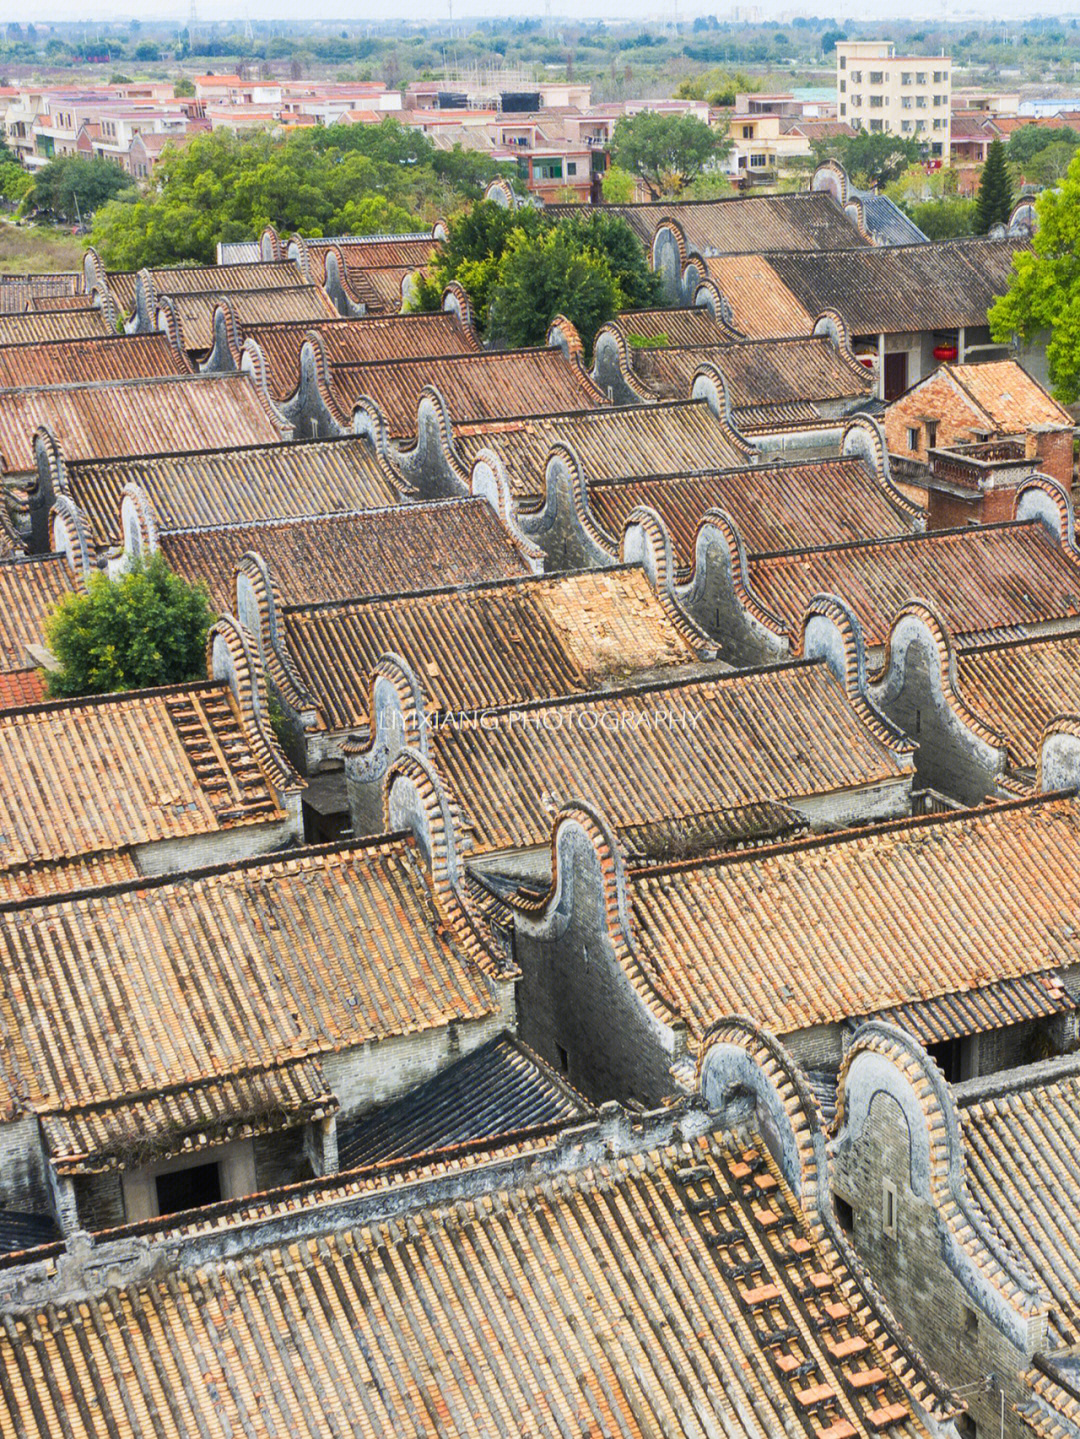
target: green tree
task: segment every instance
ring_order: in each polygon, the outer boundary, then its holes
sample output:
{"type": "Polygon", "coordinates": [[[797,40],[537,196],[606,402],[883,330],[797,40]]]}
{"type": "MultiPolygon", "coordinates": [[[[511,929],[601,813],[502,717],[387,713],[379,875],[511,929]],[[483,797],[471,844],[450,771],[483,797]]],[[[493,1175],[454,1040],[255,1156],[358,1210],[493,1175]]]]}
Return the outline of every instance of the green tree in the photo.
{"type": "Polygon", "coordinates": [[[605,256],[558,226],[536,237],[519,230],[512,234],[500,263],[491,293],[489,327],[493,337],[512,346],[543,344],[549,323],[556,314],[562,313],[575,325],[588,351],[598,328],[624,305],[624,299],[605,256]]]}
{"type": "Polygon", "coordinates": [[[990,147],[983,168],[977,200],[976,227],[978,233],[985,234],[996,224],[1007,225],[1013,203],[1012,188],[1008,173],[1004,146],[1000,140],[995,140],[990,147]]]}
{"type": "Polygon", "coordinates": [[[1009,291],[991,307],[988,318],[994,340],[1006,344],[1014,336],[1026,343],[1049,331],[1047,355],[1054,392],[1065,404],[1080,400],[1080,156],[1075,157],[1060,189],[1043,191],[1036,203],[1038,226],[1030,249],[1019,250],[1014,256],[1009,291]]]}
{"type": "Polygon", "coordinates": [[[295,132],[282,139],[263,131],[240,135],[225,130],[197,137],[182,149],[165,153],[156,169],[153,188],[104,207],[97,216],[92,239],[109,267],[127,269],[189,261],[212,263],[217,242],[255,238],[268,223],[282,232],[314,236],[349,233],[400,232],[423,229],[433,218],[476,194],[498,168],[484,156],[469,160],[454,152],[439,154],[427,138],[388,118],[378,125],[338,125],[295,132]]]}
{"type": "Polygon", "coordinates": [[[1025,178],[1034,184],[1043,187],[1053,186],[1059,183],[1067,172],[1078,147],[1077,141],[1059,140],[1044,147],[1027,163],[1024,170],[1025,178]]]}
{"type": "Polygon", "coordinates": [[[17,162],[0,159],[0,198],[16,203],[21,202],[34,186],[34,178],[17,162]]]}
{"type": "Polygon", "coordinates": [[[914,223],[933,241],[970,236],[976,234],[976,221],[977,201],[957,196],[948,196],[938,200],[931,200],[907,206],[907,212],[914,223]]]}
{"type": "Polygon", "coordinates": [[[29,210],[53,214],[67,220],[90,215],[112,198],[133,186],[133,179],[115,165],[103,159],[89,160],[72,156],[54,158],[37,173],[27,201],[29,210]]]}
{"type": "Polygon", "coordinates": [[[690,114],[676,115],[642,111],[631,117],[622,117],[617,122],[613,138],[612,155],[614,163],[636,175],[645,185],[652,200],[676,196],[731,146],[724,136],[690,114]]]}
{"type": "Polygon", "coordinates": [[[604,201],[609,204],[624,205],[633,202],[636,188],[636,179],[630,172],[617,165],[611,165],[604,173],[601,184],[604,201]]]}
{"type": "Polygon", "coordinates": [[[171,572],[159,553],[146,564],[138,562],[115,582],[100,572],[91,577],[87,593],[64,596],[46,624],[46,639],[61,668],[46,675],[49,694],[60,697],[157,686],[205,676],[205,641],[213,616],[205,587],[193,585],[171,572]]]}
{"type": "Polygon", "coordinates": [[[1033,122],[1017,129],[1008,140],[1007,157],[1009,161],[1023,168],[1036,156],[1052,144],[1065,143],[1071,144],[1074,149],[1080,144],[1080,135],[1070,127],[1044,127],[1033,122]]]}
{"type": "Polygon", "coordinates": [[[174,98],[191,98],[195,96],[196,92],[194,83],[188,77],[182,76],[174,82],[173,91],[174,98]]]}
{"type": "Polygon", "coordinates": [[[858,185],[869,188],[883,187],[899,178],[906,168],[920,159],[920,146],[916,141],[885,133],[860,130],[854,137],[839,137],[829,145],[830,151],[838,156],[853,181],[858,185]]]}
{"type": "MultiPolygon", "coordinates": [[[[585,252],[602,263],[618,291],[620,306],[641,307],[660,303],[659,279],[649,269],[643,247],[623,218],[602,209],[581,208],[557,219],[530,205],[514,211],[485,200],[450,219],[447,241],[436,257],[415,301],[415,309],[437,309],[443,288],[454,279],[468,292],[481,328],[507,344],[536,343],[514,337],[526,331],[542,341],[549,320],[560,310],[574,320],[586,343],[591,343],[590,318],[585,300],[575,301],[583,323],[557,300],[541,321],[533,318],[528,326],[505,323],[505,306],[497,314],[494,303],[495,291],[505,281],[504,260],[511,250],[518,256],[532,248],[549,275],[555,254],[578,256],[585,252]],[[553,246],[551,235],[558,235],[565,248],[553,246]]],[[[536,314],[550,304],[546,295],[537,299],[536,314]]],[[[591,273],[587,287],[582,279],[583,289],[598,287],[591,273]]],[[[521,261],[514,272],[515,280],[524,268],[521,261]]],[[[515,298],[515,315],[521,311],[515,298]]]]}

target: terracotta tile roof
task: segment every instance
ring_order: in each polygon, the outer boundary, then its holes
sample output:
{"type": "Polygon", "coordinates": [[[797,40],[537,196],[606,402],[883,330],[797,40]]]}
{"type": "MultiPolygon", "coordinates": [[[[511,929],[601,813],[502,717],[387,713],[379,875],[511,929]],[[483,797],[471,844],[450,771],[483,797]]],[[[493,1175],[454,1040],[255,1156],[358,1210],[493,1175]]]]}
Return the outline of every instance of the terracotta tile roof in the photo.
{"type": "Polygon", "coordinates": [[[1080,1337],[1080,1224],[1074,1199],[1077,1180],[1077,1154],[1080,1149],[1080,1076],[1074,1072],[1042,1077],[1030,1070],[1030,1083],[1007,1093],[959,1104],[966,1176],[976,1202],[1001,1237],[1052,1298],[1049,1348],[1075,1345],[1080,1337]]]}
{"type": "MultiPolygon", "coordinates": [[[[709,347],[724,344],[733,338],[731,329],[721,321],[717,321],[709,310],[703,306],[666,309],[665,308],[620,312],[608,326],[621,334],[633,350],[635,340],[646,340],[676,349],[709,347]]],[[[809,324],[803,332],[810,330],[809,324]]]]}
{"type": "Polygon", "coordinates": [[[41,296],[55,295],[59,296],[76,294],[81,290],[82,277],[79,271],[0,275],[0,313],[7,314],[27,311],[32,299],[41,296]]]}
{"type": "MultiPolygon", "coordinates": [[[[859,231],[830,197],[823,193],[800,192],[783,195],[751,195],[712,200],[688,202],[665,201],[621,206],[605,206],[605,210],[623,216],[645,246],[650,248],[657,225],[663,219],[674,219],[682,228],[688,249],[703,255],[787,251],[847,250],[861,243],[859,231]]],[[[556,215],[573,212],[575,206],[545,206],[556,215]]]]}
{"type": "Polygon", "coordinates": [[[32,312],[44,312],[90,310],[95,308],[90,295],[84,292],[67,295],[30,295],[28,309],[32,312]]]}
{"type": "Polygon", "coordinates": [[[28,472],[35,469],[32,440],[37,427],[46,425],[59,443],[67,460],[106,458],[123,449],[129,454],[150,454],[186,448],[196,451],[212,440],[215,445],[264,443],[279,439],[280,434],[250,377],[242,373],[209,376],[148,379],[132,382],[0,391],[0,455],[8,472],[28,472]]]}
{"type": "Polygon", "coordinates": [[[727,256],[707,262],[708,276],[714,280],[731,309],[732,322],[739,331],[751,338],[773,338],[785,335],[805,335],[812,329],[815,316],[798,301],[763,256],[748,254],[739,256],[727,256]]]}
{"type": "Polygon", "coordinates": [[[331,367],[331,400],[342,423],[351,423],[352,409],[363,397],[373,399],[386,416],[391,438],[408,439],[415,436],[420,393],[426,385],[435,385],[448,404],[452,422],[474,422],[520,414],[594,408],[606,403],[605,397],[577,364],[569,360],[555,347],[345,365],[331,367]]]}
{"type": "Polygon", "coordinates": [[[949,633],[973,640],[999,632],[1002,639],[1048,622],[1080,617],[1080,564],[1035,521],[984,526],[757,557],[748,562],[751,589],[768,610],[781,618],[789,634],[797,634],[809,600],[817,593],[834,593],[848,602],[862,625],[866,641],[871,647],[885,643],[895,612],[914,599],[926,600],[941,617],[949,633]]]}
{"type": "Polygon", "coordinates": [[[284,788],[300,788],[280,757],[266,756],[265,747],[224,683],[210,681],[153,690],[48,702],[0,714],[0,868],[19,866],[284,820],[276,795],[284,788]]]}
{"type": "Polygon", "coordinates": [[[190,374],[190,367],[163,334],[58,340],[30,345],[0,346],[0,388],[60,385],[99,381],[117,381],[155,376],[190,374]]]}
{"type": "Polygon", "coordinates": [[[363,304],[368,315],[393,315],[401,313],[406,285],[416,272],[413,266],[403,267],[369,267],[346,270],[346,282],[357,302],[363,304]]]}
{"type": "Polygon", "coordinates": [[[919,1439],[927,1433],[914,1408],[929,1386],[913,1372],[818,1221],[798,1204],[757,1131],[710,1135],[549,1175],[515,1176],[410,1210],[374,1209],[352,1230],[323,1229],[293,1242],[251,1247],[231,1261],[211,1260],[73,1304],[11,1315],[0,1341],[0,1398],[5,1424],[37,1439],[63,1432],[82,1439],[108,1428],[149,1433],[157,1416],[170,1415],[190,1433],[292,1430],[298,1437],[353,1432],[453,1438],[521,1429],[539,1434],[589,1432],[670,1439],[726,1427],[854,1439],[888,1428],[899,1439],[919,1439]]]}
{"type": "Polygon", "coordinates": [[[966,392],[992,423],[993,427],[1002,432],[1021,432],[1044,424],[1073,429],[1073,421],[1068,411],[1013,360],[943,366],[957,384],[966,392]]]}
{"type": "Polygon", "coordinates": [[[465,1145],[483,1144],[492,1147],[524,1133],[550,1132],[571,1122],[582,1123],[595,1115],[591,1106],[541,1059],[511,1035],[504,1033],[438,1072],[431,1079],[392,1102],[369,1111],[350,1124],[338,1126],[339,1164],[344,1171],[454,1151],[465,1145]]]}
{"type": "Polygon", "coordinates": [[[205,581],[222,612],[232,610],[233,568],[246,552],[257,552],[267,561],[283,602],[301,604],[418,590],[432,578],[432,556],[439,555],[438,576],[446,585],[466,585],[529,573],[528,565],[486,499],[462,499],[340,515],[311,516],[209,529],[175,531],[161,536],[160,547],[171,568],[190,579],[205,581]]]}
{"type": "MultiPolygon", "coordinates": [[[[58,555],[0,559],[0,673],[25,670],[30,661],[27,645],[43,645],[45,622],[59,600],[77,588],[74,575],[65,557],[58,555]]],[[[12,696],[12,689],[4,688],[5,697],[12,696]]]]}
{"type": "Polygon", "coordinates": [[[686,469],[708,470],[747,463],[751,451],[713,412],[703,399],[647,407],[632,406],[453,425],[453,439],[465,478],[478,451],[493,448],[504,464],[513,494],[519,498],[539,497],[545,492],[544,470],[553,445],[566,442],[580,458],[588,481],[601,481],[629,475],[669,474],[686,469]]]}
{"type": "MultiPolygon", "coordinates": [[[[0,1006],[6,1032],[12,1037],[4,1107],[9,1115],[28,1110],[54,1119],[58,1139],[66,1129],[76,1145],[92,1140],[100,1152],[130,1144],[140,1116],[161,1105],[190,1132],[251,1118],[252,1075],[403,1034],[420,1033],[490,1014],[495,1004],[481,970],[458,949],[450,920],[437,906],[411,842],[398,838],[341,849],[295,850],[286,855],[0,908],[0,961],[4,982],[0,1006]]],[[[307,1070],[290,1081],[305,1103],[326,1093],[307,1070]]]]}
{"type": "Polygon", "coordinates": [[[851,334],[890,333],[985,325],[989,306],[1008,289],[1013,254],[1028,247],[1028,241],[1013,239],[970,239],[924,244],[873,247],[833,253],[769,255],[768,263],[788,290],[814,315],[831,308],[843,316],[851,334]]]}
{"type": "Polygon", "coordinates": [[[1056,973],[1020,976],[967,991],[901,1005],[877,1014],[877,1020],[898,1026],[915,1035],[922,1045],[930,1046],[953,1038],[967,1036],[1026,1022],[1074,1012],[1076,1005],[1056,973]]]}
{"type": "Polygon", "coordinates": [[[475,726],[438,729],[427,737],[433,761],[463,813],[462,838],[473,852],[547,845],[553,813],[564,804],[580,799],[597,808],[619,830],[673,820],[692,827],[697,819],[764,801],[796,802],[800,798],[889,782],[911,772],[910,752],[899,747],[865,710],[857,710],[822,661],[621,691],[588,699],[528,705],[475,726]]]}
{"type": "Polygon", "coordinates": [[[98,309],[81,309],[73,312],[0,314],[0,345],[33,345],[59,340],[106,336],[111,333],[103,312],[98,309]]]}
{"type": "Polygon", "coordinates": [[[315,698],[328,728],[338,730],[367,723],[371,666],[388,650],[402,655],[420,677],[429,709],[444,711],[471,710],[596,689],[628,678],[636,672],[695,662],[698,653],[687,634],[675,623],[640,568],[619,568],[516,580],[463,589],[376,598],[355,603],[285,608],[279,614],[285,644],[302,684],[315,698]]]}
{"type": "Polygon", "coordinates": [[[321,338],[323,352],[331,364],[360,363],[397,358],[415,358],[446,354],[459,354],[480,348],[475,331],[462,325],[453,314],[443,312],[432,314],[398,315],[360,319],[337,319],[310,324],[243,324],[242,334],[259,344],[265,358],[269,383],[275,398],[284,399],[293,394],[297,386],[301,347],[314,329],[321,338]]]}
{"type": "Polygon", "coordinates": [[[321,1120],[339,1107],[317,1063],[303,1058],[193,1083],[186,1080],[176,1087],[141,1096],[74,1106],[41,1116],[42,1143],[55,1171],[62,1175],[101,1173],[109,1169],[135,1167],[176,1154],[189,1154],[196,1140],[199,1145],[229,1142],[321,1120]]]}
{"type": "Polygon", "coordinates": [[[376,508],[394,504],[399,496],[399,485],[388,465],[377,457],[366,439],[350,436],[342,439],[238,446],[195,453],[182,452],[65,464],[65,490],[89,518],[95,542],[102,547],[120,542],[119,512],[124,485],[138,484],[149,495],[161,532],[210,525],[259,523],[266,520],[376,508]]]}
{"type": "Polygon", "coordinates": [[[1072,799],[1020,804],[890,825],[852,835],[803,840],[771,850],[743,852],[711,861],[629,873],[627,879],[634,945],[624,963],[666,1010],[684,1018],[696,1038],[718,1017],[743,1013],[780,1035],[1077,963],[1080,941],[1059,918],[1080,904],[1080,819],[1072,799]],[[989,882],[994,874],[1010,876],[1006,886],[989,882]]]}
{"type": "Polygon", "coordinates": [[[216,308],[223,300],[229,305],[243,331],[251,324],[281,322],[305,322],[311,324],[335,317],[337,313],[324,290],[316,285],[294,285],[272,288],[209,292],[185,293],[171,297],[171,306],[180,323],[180,331],[186,348],[192,351],[211,349],[214,340],[213,319],[216,308]]]}
{"type": "Polygon", "coordinates": [[[916,520],[899,493],[890,490],[864,460],[855,457],[805,461],[728,470],[716,474],[653,476],[588,485],[589,512],[617,548],[625,523],[636,506],[645,505],[657,510],[671,535],[677,567],[684,571],[693,568],[696,533],[707,510],[719,507],[732,518],[750,554],[816,547],[864,537],[911,534],[916,520]]]}
{"type": "Polygon", "coordinates": [[[328,240],[325,244],[308,242],[308,254],[312,263],[313,277],[319,284],[324,281],[325,257],[330,248],[336,251],[348,272],[372,269],[395,268],[405,270],[422,269],[439,249],[441,242],[432,238],[401,238],[390,236],[377,239],[328,240]]]}
{"type": "MultiPolygon", "coordinates": [[[[307,284],[298,266],[293,261],[271,262],[262,261],[218,266],[180,267],[150,270],[156,296],[198,293],[219,293],[247,289],[257,290],[307,284]]],[[[129,313],[135,304],[136,272],[108,272],[107,281],[121,311],[129,313]]]]}
{"type": "Polygon", "coordinates": [[[1033,771],[1037,767],[1041,737],[1050,721],[1060,715],[1080,713],[1080,633],[1066,633],[960,650],[956,653],[957,681],[961,697],[990,729],[1001,735],[1008,749],[1010,762],[1016,767],[1033,771]]]}
{"type": "Polygon", "coordinates": [[[736,424],[743,408],[843,400],[856,401],[870,396],[874,384],[867,369],[841,354],[827,337],[804,336],[796,338],[739,341],[708,349],[639,349],[632,352],[633,375],[647,391],[661,398],[678,398],[689,394],[695,373],[704,362],[712,363],[721,371],[727,384],[736,424]]]}
{"type": "Polygon", "coordinates": [[[0,903],[10,903],[53,894],[61,894],[113,885],[138,878],[140,873],[131,849],[123,848],[95,854],[40,862],[0,869],[0,903]]]}
{"type": "Polygon", "coordinates": [[[17,708],[39,702],[45,698],[44,675],[40,669],[25,668],[0,672],[0,709],[17,708]]]}

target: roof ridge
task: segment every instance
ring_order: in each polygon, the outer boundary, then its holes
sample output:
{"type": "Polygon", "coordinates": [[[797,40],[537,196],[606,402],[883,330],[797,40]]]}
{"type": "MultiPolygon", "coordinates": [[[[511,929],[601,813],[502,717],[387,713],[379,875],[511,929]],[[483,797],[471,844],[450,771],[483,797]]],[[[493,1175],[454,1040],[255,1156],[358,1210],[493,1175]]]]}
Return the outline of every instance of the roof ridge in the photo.
{"type": "MultiPolygon", "coordinates": [[[[403,504],[389,504],[357,510],[323,511],[266,518],[241,520],[194,526],[182,526],[171,529],[158,529],[162,538],[236,532],[243,530],[261,530],[289,528],[314,522],[330,524],[341,521],[377,519],[390,514],[406,517],[412,514],[444,509],[489,507],[486,498],[478,495],[458,495],[403,504]]],[[[12,557],[15,558],[42,558],[42,556],[12,557]]]]}
{"type": "Polygon", "coordinates": [[[14,900],[0,901],[0,914],[23,912],[62,902],[162,889],[170,885],[182,885],[220,876],[249,871],[261,867],[269,868],[294,865],[310,859],[329,858],[336,854],[343,856],[369,851],[390,855],[415,849],[415,839],[410,831],[392,831],[381,834],[314,845],[309,844],[158,875],[146,875],[82,889],[29,896],[14,900]]]}
{"type": "Polygon", "coordinates": [[[1012,530],[1030,529],[1035,526],[1043,528],[1040,520],[1033,518],[1007,520],[977,525],[960,526],[943,529],[901,533],[897,535],[834,542],[824,545],[756,553],[752,557],[752,562],[756,564],[765,560],[782,559],[847,550],[870,549],[897,544],[913,544],[971,535],[1012,530]]]}
{"type": "Polygon", "coordinates": [[[591,575],[599,576],[639,570],[639,564],[622,563],[603,567],[596,571],[567,569],[536,574],[531,573],[478,581],[468,581],[457,585],[437,586],[407,592],[393,591],[372,595],[357,596],[306,603],[281,605],[281,614],[303,612],[323,612],[329,609],[366,606],[393,601],[422,599],[442,595],[450,595],[492,590],[501,587],[540,585],[548,582],[582,578],[591,575]]]}
{"type": "Polygon", "coordinates": [[[1048,791],[1042,793],[986,803],[980,806],[942,813],[912,816],[821,834],[815,834],[749,850],[682,860],[669,861],[627,871],[627,884],[664,875],[757,861],[779,855],[817,850],[892,834],[942,828],[967,821],[982,821],[1004,812],[1055,805],[1067,800],[1075,805],[1078,799],[1072,791],[1048,791]]]}

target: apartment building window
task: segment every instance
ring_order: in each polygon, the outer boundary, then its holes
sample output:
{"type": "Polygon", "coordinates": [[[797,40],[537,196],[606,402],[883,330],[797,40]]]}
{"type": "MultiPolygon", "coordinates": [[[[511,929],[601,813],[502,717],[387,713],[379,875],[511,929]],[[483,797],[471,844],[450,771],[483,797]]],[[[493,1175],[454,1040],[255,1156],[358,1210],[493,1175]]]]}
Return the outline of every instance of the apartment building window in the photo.
{"type": "Polygon", "coordinates": [[[882,84],[884,79],[883,72],[879,71],[877,72],[871,71],[869,74],[869,83],[872,85],[878,85],[882,84]]]}
{"type": "Polygon", "coordinates": [[[933,129],[938,130],[942,129],[944,122],[939,118],[935,118],[933,121],[933,129]]]}
{"type": "Polygon", "coordinates": [[[947,96],[943,94],[934,95],[933,102],[935,108],[941,108],[947,104],[947,96]]]}
{"type": "Polygon", "coordinates": [[[927,97],[923,95],[915,96],[916,102],[916,108],[923,109],[928,108],[928,102],[927,97]]]}
{"type": "Polygon", "coordinates": [[[916,123],[916,132],[923,132],[927,129],[926,120],[918,120],[916,123]]]}
{"type": "Polygon", "coordinates": [[[766,153],[752,153],[750,157],[750,162],[751,168],[766,168],[768,162],[766,153]]]}
{"type": "Polygon", "coordinates": [[[901,96],[901,107],[904,109],[912,109],[912,96],[901,96]]]}
{"type": "Polygon", "coordinates": [[[925,85],[927,80],[927,72],[916,72],[916,85],[925,85]]]}
{"type": "Polygon", "coordinates": [[[841,55],[839,59],[839,67],[842,71],[846,69],[846,56],[841,55]]]}
{"type": "Polygon", "coordinates": [[[869,123],[870,132],[881,132],[883,129],[882,121],[877,119],[872,119],[869,123]]]}
{"type": "Polygon", "coordinates": [[[847,107],[845,103],[841,103],[839,107],[839,111],[840,117],[844,117],[846,115],[847,107]]]}
{"type": "Polygon", "coordinates": [[[854,83],[861,83],[862,77],[861,71],[851,71],[851,78],[854,83]]]}
{"type": "Polygon", "coordinates": [[[862,99],[861,95],[857,94],[851,97],[851,103],[854,108],[862,107],[862,99]]]}
{"type": "Polygon", "coordinates": [[[912,72],[901,72],[901,86],[910,86],[912,82],[912,72]]]}
{"type": "Polygon", "coordinates": [[[947,72],[943,71],[937,71],[933,73],[934,83],[944,83],[947,79],[947,72]]]}
{"type": "Polygon", "coordinates": [[[754,127],[751,125],[742,125],[742,138],[747,139],[753,138],[754,132],[754,127]]]}
{"type": "Polygon", "coordinates": [[[566,165],[566,172],[567,176],[576,176],[577,172],[577,163],[569,160],[566,165]]]}
{"type": "Polygon", "coordinates": [[[911,120],[903,120],[901,123],[901,130],[905,133],[910,133],[913,127],[911,120]]]}
{"type": "Polygon", "coordinates": [[[841,94],[846,93],[846,80],[841,80],[840,82],[839,89],[841,94]]]}

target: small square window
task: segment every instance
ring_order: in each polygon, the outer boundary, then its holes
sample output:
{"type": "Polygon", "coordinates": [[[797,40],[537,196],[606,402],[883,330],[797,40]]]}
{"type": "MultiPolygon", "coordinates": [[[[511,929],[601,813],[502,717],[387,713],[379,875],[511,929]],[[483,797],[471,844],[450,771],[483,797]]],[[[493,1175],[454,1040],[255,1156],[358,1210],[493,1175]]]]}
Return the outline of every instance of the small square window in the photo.
{"type": "Polygon", "coordinates": [[[937,422],[932,421],[927,423],[927,445],[928,449],[936,448],[937,444],[937,438],[938,426],[937,422]]]}
{"type": "Polygon", "coordinates": [[[908,449],[913,452],[918,452],[921,435],[921,431],[920,427],[910,427],[907,432],[908,440],[908,449]]]}

